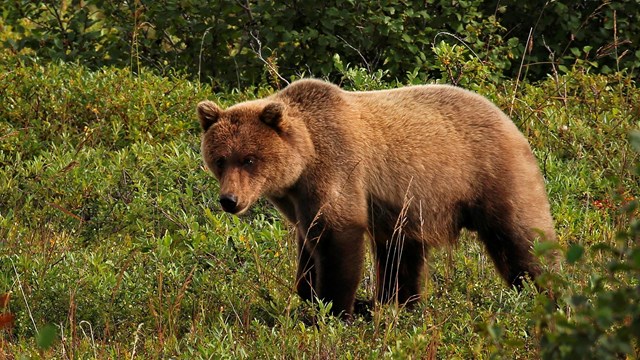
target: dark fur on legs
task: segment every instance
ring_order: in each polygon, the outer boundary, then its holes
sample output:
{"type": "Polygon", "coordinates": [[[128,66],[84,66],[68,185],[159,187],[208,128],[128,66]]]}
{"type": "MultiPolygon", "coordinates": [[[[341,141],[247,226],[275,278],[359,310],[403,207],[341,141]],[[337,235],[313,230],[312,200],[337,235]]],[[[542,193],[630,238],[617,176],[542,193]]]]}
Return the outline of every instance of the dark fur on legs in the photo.
{"type": "Polygon", "coordinates": [[[425,258],[424,250],[425,244],[413,239],[406,238],[400,235],[386,240],[382,238],[376,237],[375,244],[376,272],[377,281],[376,294],[376,299],[381,303],[388,303],[394,301],[401,305],[410,305],[416,302],[420,299],[422,277],[425,258]]]}

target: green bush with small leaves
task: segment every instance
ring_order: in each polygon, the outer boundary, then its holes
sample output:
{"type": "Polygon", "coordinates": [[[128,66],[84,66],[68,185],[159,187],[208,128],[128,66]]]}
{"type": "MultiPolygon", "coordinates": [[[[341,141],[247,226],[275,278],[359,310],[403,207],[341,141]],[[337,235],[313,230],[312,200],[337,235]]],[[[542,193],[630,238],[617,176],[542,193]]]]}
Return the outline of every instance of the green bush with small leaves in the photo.
{"type": "Polygon", "coordinates": [[[403,80],[408,73],[421,74],[421,80],[438,77],[442,67],[456,83],[461,64],[441,62],[447,51],[459,52],[462,47],[469,49],[476,64],[464,65],[471,72],[482,64],[496,77],[542,79],[551,72],[567,73],[576,65],[607,74],[626,69],[633,77],[640,64],[640,26],[633,19],[640,17],[640,5],[634,0],[614,1],[602,0],[574,1],[570,0],[513,2],[475,0],[445,1],[408,1],[392,0],[372,2],[350,0],[281,2],[220,0],[207,2],[190,0],[140,1],[127,2],[95,0],[50,2],[4,1],[0,31],[0,41],[19,56],[36,56],[45,59],[77,62],[94,69],[104,66],[127,67],[138,73],[145,67],[163,75],[184,72],[194,79],[213,84],[217,88],[245,88],[267,83],[280,88],[289,79],[302,76],[328,77],[336,82],[340,75],[332,58],[336,54],[352,67],[367,69],[369,73],[384,71],[384,81],[403,80]]]}
{"type": "MultiPolygon", "coordinates": [[[[564,274],[550,278],[553,290],[558,297],[557,302],[542,301],[538,313],[537,325],[542,333],[541,342],[541,355],[547,359],[603,359],[636,358],[640,355],[640,222],[638,218],[639,200],[618,193],[615,200],[623,204],[621,208],[615,210],[629,225],[629,229],[620,229],[613,240],[602,240],[590,247],[577,243],[572,244],[566,249],[564,262],[567,273],[579,272],[589,274],[587,282],[576,283],[568,276],[564,274]],[[593,266],[595,262],[598,266],[599,271],[594,271],[593,266]],[[594,260],[588,261],[588,255],[594,260]]],[[[640,131],[636,130],[631,135],[631,144],[636,152],[640,154],[640,131]]],[[[640,163],[636,163],[636,176],[640,176],[640,163]]]]}

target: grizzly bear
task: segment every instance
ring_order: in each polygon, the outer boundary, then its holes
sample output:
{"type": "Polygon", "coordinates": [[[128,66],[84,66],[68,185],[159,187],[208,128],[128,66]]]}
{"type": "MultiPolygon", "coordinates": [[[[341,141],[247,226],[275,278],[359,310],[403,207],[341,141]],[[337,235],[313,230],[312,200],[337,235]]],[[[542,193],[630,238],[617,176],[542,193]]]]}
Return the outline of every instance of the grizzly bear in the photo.
{"type": "Polygon", "coordinates": [[[411,304],[419,299],[425,258],[430,247],[456,243],[462,228],[477,232],[501,275],[508,284],[521,288],[526,275],[534,279],[542,270],[531,250],[535,239],[555,240],[555,235],[543,178],[527,141],[508,117],[487,99],[469,91],[446,85],[413,86],[383,91],[349,92],[324,81],[306,79],[297,81],[267,98],[240,103],[223,110],[209,100],[198,103],[197,112],[202,129],[201,150],[204,162],[220,183],[219,201],[223,210],[233,214],[243,214],[260,196],[265,196],[295,226],[299,256],[295,287],[303,300],[316,298],[332,303],[331,312],[348,319],[353,315],[356,291],[362,276],[366,238],[371,240],[377,268],[376,299],[381,302],[396,301],[401,304],[411,304]]]}

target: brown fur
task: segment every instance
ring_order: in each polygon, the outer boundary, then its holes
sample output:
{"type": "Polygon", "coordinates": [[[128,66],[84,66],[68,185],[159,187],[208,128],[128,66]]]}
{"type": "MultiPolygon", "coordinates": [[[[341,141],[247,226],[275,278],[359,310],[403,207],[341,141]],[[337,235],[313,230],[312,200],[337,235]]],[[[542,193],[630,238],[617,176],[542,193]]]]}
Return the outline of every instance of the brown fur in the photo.
{"type": "Polygon", "coordinates": [[[237,104],[223,111],[209,100],[198,104],[198,113],[203,130],[202,153],[205,163],[220,182],[221,203],[227,212],[241,214],[261,196],[266,196],[296,228],[300,256],[296,283],[299,296],[308,300],[314,297],[333,302],[333,312],[349,318],[353,311],[356,290],[361,279],[366,235],[373,240],[378,272],[377,300],[411,303],[419,299],[422,270],[428,247],[455,243],[462,228],[477,231],[506,283],[521,287],[524,274],[535,278],[541,270],[531,251],[532,244],[539,234],[549,240],[556,239],[543,180],[536,161],[525,138],[505,114],[483,97],[461,89],[444,85],[415,86],[376,92],[346,92],[333,85],[316,80],[300,80],[269,98],[237,104]]]}

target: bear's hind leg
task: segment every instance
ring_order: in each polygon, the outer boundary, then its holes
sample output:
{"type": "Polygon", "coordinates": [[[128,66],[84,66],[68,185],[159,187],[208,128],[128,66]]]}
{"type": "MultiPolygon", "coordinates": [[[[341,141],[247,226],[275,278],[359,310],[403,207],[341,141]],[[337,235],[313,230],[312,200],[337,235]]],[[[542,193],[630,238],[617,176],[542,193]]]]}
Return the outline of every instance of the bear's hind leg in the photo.
{"type": "Polygon", "coordinates": [[[384,237],[375,235],[375,251],[377,280],[376,297],[379,302],[384,303],[395,301],[399,304],[404,305],[409,305],[416,302],[420,299],[422,277],[425,253],[424,244],[418,240],[407,238],[403,236],[384,237]]]}

